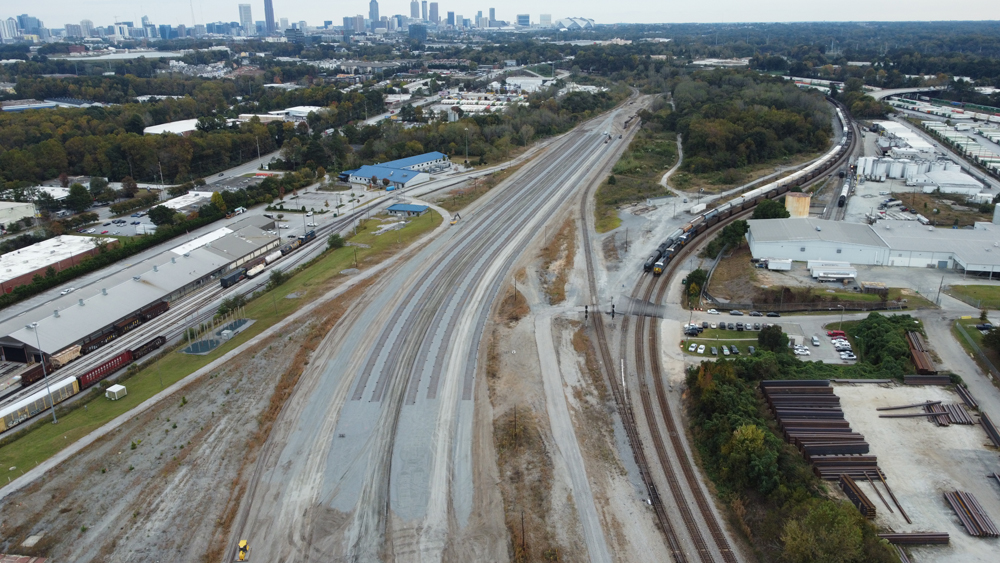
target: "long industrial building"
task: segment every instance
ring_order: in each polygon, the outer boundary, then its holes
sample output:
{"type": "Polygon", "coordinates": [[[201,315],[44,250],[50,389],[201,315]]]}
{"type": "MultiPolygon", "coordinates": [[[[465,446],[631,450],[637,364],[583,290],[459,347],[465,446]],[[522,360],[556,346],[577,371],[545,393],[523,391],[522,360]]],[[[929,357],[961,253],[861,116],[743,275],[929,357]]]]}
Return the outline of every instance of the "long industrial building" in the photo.
{"type": "Polygon", "coordinates": [[[823,260],[845,262],[857,265],[866,265],[953,269],[966,272],[1000,274],[1000,224],[980,222],[970,229],[950,229],[930,227],[914,221],[883,220],[871,225],[824,220],[811,218],[748,220],[749,230],[746,236],[754,259],[792,260],[796,261],[823,260]]]}
{"type": "Polygon", "coordinates": [[[0,326],[0,360],[22,362],[37,357],[39,347],[47,355],[54,355],[131,316],[141,309],[162,302],[170,302],[248,262],[265,255],[282,244],[278,237],[269,233],[274,221],[263,216],[250,216],[174,247],[156,257],[124,269],[99,282],[57,298],[45,305],[3,320],[0,326]],[[38,323],[37,331],[26,328],[33,323],[38,323]]]}

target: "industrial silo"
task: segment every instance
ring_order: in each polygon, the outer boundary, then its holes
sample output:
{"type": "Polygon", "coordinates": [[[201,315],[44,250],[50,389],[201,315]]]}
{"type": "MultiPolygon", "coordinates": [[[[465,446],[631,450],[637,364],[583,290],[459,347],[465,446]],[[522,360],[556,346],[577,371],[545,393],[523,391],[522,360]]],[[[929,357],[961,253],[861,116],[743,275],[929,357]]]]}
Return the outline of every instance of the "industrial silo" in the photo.
{"type": "Polygon", "coordinates": [[[811,195],[807,193],[790,192],[785,195],[785,205],[786,209],[789,213],[791,218],[805,218],[809,216],[811,201],[811,195]]]}

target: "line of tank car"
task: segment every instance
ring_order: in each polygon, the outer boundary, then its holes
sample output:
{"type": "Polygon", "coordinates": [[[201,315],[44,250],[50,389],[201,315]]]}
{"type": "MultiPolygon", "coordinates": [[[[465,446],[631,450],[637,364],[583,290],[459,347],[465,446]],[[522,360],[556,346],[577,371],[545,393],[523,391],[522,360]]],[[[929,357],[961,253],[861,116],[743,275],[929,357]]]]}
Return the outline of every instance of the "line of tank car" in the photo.
{"type": "MultiPolygon", "coordinates": [[[[853,133],[847,126],[842,110],[837,107],[836,114],[842,126],[842,140],[820,159],[808,166],[780,180],[749,191],[702,214],[670,234],[667,238],[648,258],[643,265],[643,270],[660,276],[672,259],[685,246],[709,228],[731,216],[753,207],[763,200],[775,198],[801,185],[826,171],[834,165],[843,151],[849,146],[853,133]]],[[[842,206],[847,194],[842,192],[840,205],[842,206]]],[[[848,181],[844,189],[849,190],[850,185],[848,181]]]]}

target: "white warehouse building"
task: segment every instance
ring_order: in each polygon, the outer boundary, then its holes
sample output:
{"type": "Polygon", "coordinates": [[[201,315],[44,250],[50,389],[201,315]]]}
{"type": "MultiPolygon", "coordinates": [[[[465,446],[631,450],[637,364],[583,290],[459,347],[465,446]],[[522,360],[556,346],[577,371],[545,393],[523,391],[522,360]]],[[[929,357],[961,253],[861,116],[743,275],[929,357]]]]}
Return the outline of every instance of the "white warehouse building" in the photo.
{"type": "Polygon", "coordinates": [[[888,258],[889,246],[878,237],[868,225],[806,218],[787,219],[747,220],[750,228],[746,236],[754,258],[771,259],[790,259],[794,261],[823,260],[868,265],[881,264],[888,258]]]}
{"type": "Polygon", "coordinates": [[[824,260],[846,262],[856,265],[892,266],[949,269],[969,272],[1000,273],[1000,224],[978,222],[972,229],[935,228],[912,221],[880,221],[873,225],[828,221],[812,218],[791,219],[749,220],[747,238],[753,257],[759,259],[789,259],[795,261],[824,260]]]}

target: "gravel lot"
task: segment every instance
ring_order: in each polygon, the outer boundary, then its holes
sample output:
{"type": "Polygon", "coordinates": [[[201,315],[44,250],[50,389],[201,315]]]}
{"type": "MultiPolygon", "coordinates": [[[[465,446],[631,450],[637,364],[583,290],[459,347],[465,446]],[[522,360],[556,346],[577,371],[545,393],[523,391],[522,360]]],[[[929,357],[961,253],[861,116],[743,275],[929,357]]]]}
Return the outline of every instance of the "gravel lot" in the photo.
{"type": "MultiPolygon", "coordinates": [[[[852,428],[866,437],[890,487],[913,523],[907,524],[882,488],[882,492],[895,512],[890,514],[867,483],[858,483],[876,506],[876,525],[899,532],[932,531],[950,533],[951,545],[919,547],[911,550],[914,560],[944,562],[995,561],[1000,539],[977,538],[969,535],[943,496],[945,492],[959,490],[973,493],[987,513],[996,522],[1000,522],[1000,496],[997,482],[985,476],[998,470],[996,449],[991,446],[984,430],[979,425],[938,427],[925,418],[879,419],[878,407],[907,405],[932,400],[940,400],[944,403],[962,403],[958,395],[940,386],[863,385],[836,385],[835,393],[840,396],[845,416],[852,428]]],[[[839,487],[831,486],[842,497],[839,487]]]]}

